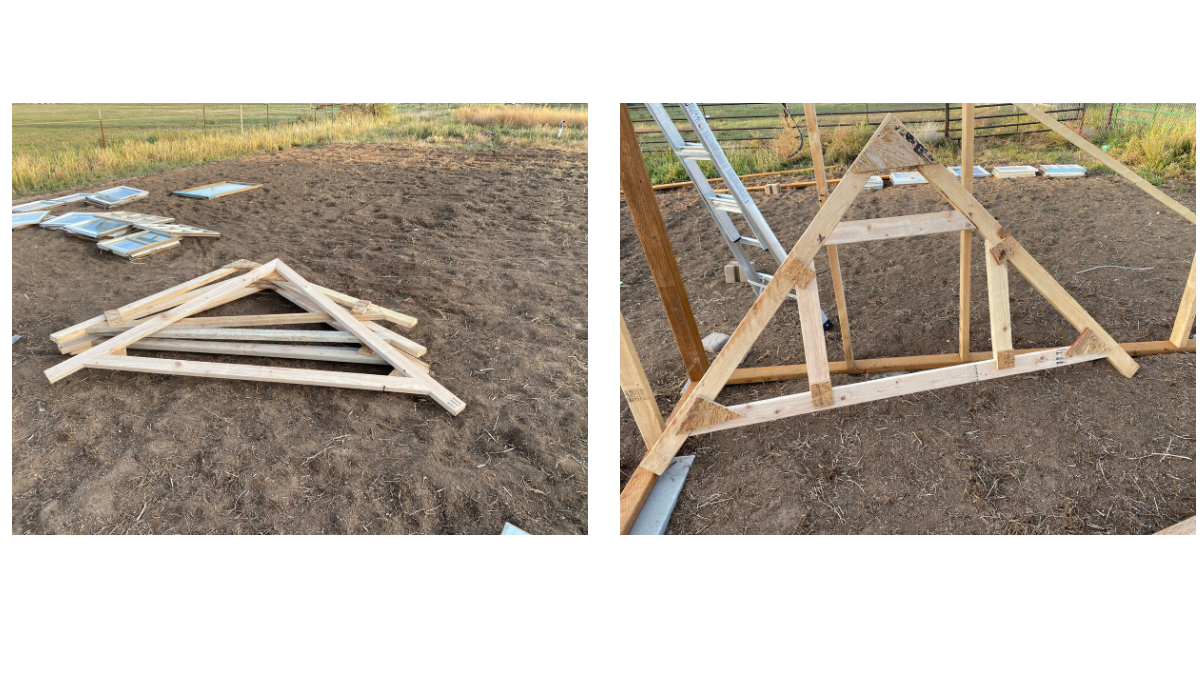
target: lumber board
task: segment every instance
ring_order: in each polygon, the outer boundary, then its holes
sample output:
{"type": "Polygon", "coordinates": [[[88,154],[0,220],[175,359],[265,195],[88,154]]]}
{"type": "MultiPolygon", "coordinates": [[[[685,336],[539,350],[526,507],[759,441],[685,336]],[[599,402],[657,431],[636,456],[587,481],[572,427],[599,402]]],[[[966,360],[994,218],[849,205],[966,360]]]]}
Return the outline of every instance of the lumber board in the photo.
{"type": "Polygon", "coordinates": [[[842,283],[839,258],[836,246],[831,246],[826,247],[829,257],[829,262],[831,275],[839,317],[839,324],[845,361],[853,368],[854,360],[847,306],[845,299],[844,288],[842,283]]]}
{"type": "MultiPolygon", "coordinates": [[[[366,311],[373,314],[382,314],[387,321],[405,328],[414,328],[419,321],[415,318],[371,303],[366,306],[366,311]]],[[[349,308],[355,307],[360,301],[359,299],[315,284],[310,284],[312,288],[319,291],[340,305],[349,308]]]]}
{"type": "Polygon", "coordinates": [[[815,110],[815,103],[803,103],[806,126],[809,136],[810,153],[812,161],[815,181],[817,189],[819,204],[823,206],[828,196],[828,190],[823,159],[823,153],[817,116],[815,110]]]}
{"type": "Polygon", "coordinates": [[[1196,254],[1194,254],[1190,271],[1173,328],[1170,341],[1177,346],[1182,345],[1192,333],[1197,313],[1196,288],[1196,254]]]}
{"type": "Polygon", "coordinates": [[[620,534],[624,535],[628,534],[648,496],[656,483],[659,475],[639,466],[627,482],[620,495],[620,534]]]}
{"type": "MultiPolygon", "coordinates": [[[[969,227],[959,234],[959,333],[958,337],[960,358],[964,363],[969,361],[970,346],[971,298],[971,252],[973,235],[969,227]]],[[[961,142],[961,154],[960,167],[967,167],[961,173],[961,183],[967,193],[973,193],[974,141],[974,103],[962,103],[961,142]]],[[[956,215],[961,216],[956,210],[956,215]]]]}
{"type": "MultiPolygon", "coordinates": [[[[964,363],[960,354],[937,354],[931,355],[861,359],[855,360],[853,368],[845,361],[829,363],[831,375],[855,375],[881,372],[926,370],[964,363]]],[[[807,368],[805,364],[788,365],[737,369],[727,384],[735,385],[803,379],[807,377],[807,368]]],[[[1181,348],[1168,341],[1157,341],[1126,343],[1119,345],[1131,356],[1141,356],[1174,353],[1194,353],[1196,349],[1196,339],[1188,339],[1181,348]]],[[[977,362],[991,360],[995,357],[989,352],[969,352],[966,362],[977,362]]],[[[1047,348],[1017,349],[1013,354],[1018,355],[1042,351],[1047,348]]]]}
{"type": "Polygon", "coordinates": [[[957,211],[947,211],[906,216],[890,217],[841,222],[827,240],[831,244],[840,245],[870,241],[896,239],[906,237],[960,231],[967,231],[968,236],[974,227],[967,218],[957,211]]]}
{"type": "MultiPolygon", "coordinates": [[[[798,182],[776,184],[781,190],[785,188],[791,189],[796,188],[805,188],[817,186],[817,181],[800,181],[798,182]]],[[[765,192],[768,186],[748,186],[744,188],[748,192],[765,192]]],[[[826,184],[830,186],[838,184],[843,179],[839,178],[826,179],[826,184]]],[[[713,192],[717,194],[729,194],[729,189],[714,189],[713,192]]]]}
{"type": "MultiPolygon", "coordinates": [[[[739,175],[739,178],[743,180],[747,178],[791,174],[813,171],[813,168],[809,168],[748,174],[739,175]]],[[[657,191],[684,187],[693,185],[692,181],[683,181],[674,183],[654,185],[652,190],[657,191]]],[[[706,179],[708,183],[721,182],[724,180],[718,177],[706,179]]]]}
{"type": "Polygon", "coordinates": [[[621,103],[620,153],[620,183],[637,233],[688,376],[694,382],[699,381],[710,366],[660,210],[652,189],[647,169],[633,129],[626,104],[621,103]]]}
{"type": "Polygon", "coordinates": [[[936,160],[933,155],[893,114],[889,113],[880,124],[850,168],[850,173],[873,173],[916,166],[935,164],[936,160]]]}
{"type": "MultiPolygon", "coordinates": [[[[424,356],[427,352],[427,348],[404,336],[398,334],[372,321],[364,319],[358,319],[359,323],[366,326],[394,347],[411,356],[417,357],[424,356]]],[[[300,292],[293,286],[284,282],[272,282],[274,291],[300,307],[314,312],[319,310],[319,306],[300,292]]],[[[338,330],[347,331],[347,328],[336,321],[330,320],[325,323],[338,330]]]]}
{"type": "MultiPolygon", "coordinates": [[[[1016,356],[1014,367],[1002,370],[992,361],[956,365],[841,386],[833,388],[833,409],[911,394],[1066,366],[1103,358],[1104,354],[1090,354],[1071,357],[1066,354],[1068,348],[1057,348],[1016,356]]],[[[733,406],[728,409],[743,416],[693,431],[692,436],[770,421],[823,410],[813,405],[811,393],[802,393],[733,406]]]]}
{"type": "MultiPolygon", "coordinates": [[[[1091,328],[1104,343],[1106,356],[1111,364],[1126,377],[1132,377],[1139,367],[1091,315],[1012,237],[1007,237],[1006,247],[1010,249],[1008,264],[1020,274],[1069,322],[1080,332],[1085,328],[1091,328]]],[[[919,172],[933,185],[962,213],[975,225],[976,229],[992,247],[1000,243],[1003,234],[1001,226],[973,196],[964,190],[952,173],[939,164],[918,167],[919,172]]]]}
{"type": "Polygon", "coordinates": [[[401,370],[428,390],[428,395],[453,415],[461,413],[466,404],[447,389],[427,374],[419,371],[409,359],[352,316],[333,299],[328,296],[319,288],[313,286],[283,262],[276,260],[274,264],[274,270],[287,279],[301,293],[318,305],[321,310],[330,314],[338,323],[357,336],[364,345],[370,347],[375,353],[389,362],[394,368],[401,370]]]}
{"type": "MultiPolygon", "coordinates": [[[[308,360],[378,365],[388,365],[385,360],[377,356],[366,356],[359,354],[358,350],[341,347],[321,347],[307,346],[250,344],[231,342],[146,338],[130,345],[126,349],[138,350],[189,353],[200,353],[308,360]]],[[[426,373],[429,369],[428,365],[414,358],[409,359],[426,373]]]]}
{"type": "Polygon", "coordinates": [[[988,296],[992,352],[998,369],[1014,367],[1010,311],[1008,276],[1008,266],[996,260],[994,256],[990,254],[985,256],[988,291],[988,296]]]}
{"type": "Polygon", "coordinates": [[[109,354],[90,357],[86,363],[86,367],[93,368],[168,375],[177,375],[331,387],[423,395],[429,395],[425,386],[413,378],[299,369],[161,359],[141,357],[119,356],[109,354]]]}
{"type": "Polygon", "coordinates": [[[1194,225],[1197,223],[1196,214],[1162,192],[1136,173],[1078,134],[1037,108],[1033,103],[1014,103],[1015,106],[1072,143],[1152,197],[1186,219],[1194,225]]]}
{"type": "Polygon", "coordinates": [[[94,358],[122,348],[169,326],[176,321],[198,311],[211,302],[241,290],[274,270],[279,263],[277,259],[261,267],[234,278],[222,281],[206,293],[159,315],[147,322],[69,359],[45,371],[46,375],[52,384],[83,368],[94,358]]]}
{"type": "MultiPolygon", "coordinates": [[[[62,351],[66,354],[68,345],[77,344],[86,339],[88,329],[99,326],[108,326],[106,314],[101,315],[58,332],[52,335],[62,351]]],[[[183,304],[207,292],[211,286],[190,291],[175,297],[144,308],[124,318],[124,322],[145,318],[183,304]]],[[[205,310],[267,289],[260,283],[255,283],[236,293],[223,297],[218,301],[207,306],[199,311],[205,310]]]]}
{"type": "Polygon", "coordinates": [[[627,325],[622,314],[621,319],[620,352],[620,385],[647,448],[651,448],[664,429],[663,419],[644,369],[628,330],[627,325]]]}
{"type": "Polygon", "coordinates": [[[715,399],[723,387],[793,288],[801,288],[809,283],[802,277],[812,275],[811,262],[869,178],[865,173],[850,173],[835,189],[752,306],[706,373],[689,391],[689,395],[678,415],[671,420],[655,445],[642,461],[641,466],[658,475],[664,471],[687,438],[681,427],[699,398],[715,399]]]}
{"type": "Polygon", "coordinates": [[[826,340],[821,313],[818,285],[815,279],[815,270],[810,262],[808,266],[814,278],[802,287],[797,288],[796,293],[801,329],[805,361],[808,366],[810,388],[815,392],[821,390],[823,384],[828,384],[830,380],[826,340]]]}
{"type": "Polygon", "coordinates": [[[742,416],[710,400],[700,397],[688,416],[683,422],[682,431],[689,433],[696,429],[702,428],[734,419],[742,416]]]}
{"type": "Polygon", "coordinates": [[[1156,535],[1196,535],[1196,515],[1192,517],[1154,533],[1156,535]]]}
{"type": "MultiPolygon", "coordinates": [[[[347,331],[229,328],[181,327],[173,326],[156,331],[155,336],[163,338],[175,338],[197,340],[221,340],[244,341],[283,342],[348,343],[359,343],[358,337],[347,331]]],[[[96,327],[88,330],[90,334],[114,336],[126,332],[125,327],[96,327]]]]}
{"type": "MultiPolygon", "coordinates": [[[[196,317],[180,320],[174,326],[181,327],[185,326],[203,328],[226,328],[325,323],[331,321],[331,317],[326,313],[320,312],[304,312],[300,313],[288,313],[253,315],[243,315],[208,317],[196,317]]],[[[367,314],[356,316],[361,320],[371,320],[383,318],[381,314],[367,314]]],[[[124,327],[133,327],[140,324],[141,320],[125,322],[124,327]]],[[[96,329],[88,328],[90,333],[96,329]]]]}

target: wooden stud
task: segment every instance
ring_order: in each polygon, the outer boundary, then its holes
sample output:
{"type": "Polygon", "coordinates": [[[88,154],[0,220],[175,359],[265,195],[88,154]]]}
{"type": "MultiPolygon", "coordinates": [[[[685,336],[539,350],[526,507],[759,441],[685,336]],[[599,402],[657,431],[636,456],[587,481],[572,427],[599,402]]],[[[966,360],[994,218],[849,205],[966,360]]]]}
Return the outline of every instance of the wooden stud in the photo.
{"type": "MultiPolygon", "coordinates": [[[[1095,360],[1103,357],[1102,353],[1074,356],[1067,356],[1067,347],[1019,355],[1013,368],[1000,371],[992,361],[964,364],[856,383],[833,388],[834,409],[910,394],[1033,372],[1095,360]]],[[[732,406],[728,409],[743,416],[692,431],[694,435],[755,424],[813,412],[819,409],[814,403],[811,393],[797,394],[732,406]]]]}
{"type": "MultiPolygon", "coordinates": [[[[972,231],[965,228],[959,235],[960,270],[959,325],[959,353],[962,361],[967,363],[970,350],[971,265],[972,231]]],[[[962,103],[961,152],[961,182],[965,192],[972,193],[974,161],[974,103],[962,103]]]]}
{"type": "Polygon", "coordinates": [[[1081,355],[1103,353],[1104,347],[1102,342],[1089,328],[1085,328],[1075,342],[1066,352],[1068,356],[1077,356],[1081,355]]]}
{"type": "MultiPolygon", "coordinates": [[[[362,355],[358,350],[342,347],[325,347],[284,345],[146,338],[128,346],[127,349],[151,351],[190,353],[201,353],[324,361],[350,363],[388,365],[385,360],[377,356],[362,355]]],[[[429,372],[429,366],[414,357],[408,357],[413,364],[424,372],[429,372]]]]}
{"type": "MultiPolygon", "coordinates": [[[[1139,367],[1129,356],[1067,291],[1060,286],[1015,239],[1009,237],[1006,245],[1009,249],[1007,262],[1031,284],[1069,322],[1081,331],[1085,328],[1091,328],[1104,341],[1107,359],[1126,377],[1132,377],[1139,367]]],[[[1001,242],[1001,226],[973,196],[965,191],[951,173],[939,164],[918,167],[918,171],[932,184],[961,212],[974,224],[977,231],[993,246],[1001,242]]]]}
{"type": "Polygon", "coordinates": [[[648,448],[653,446],[664,429],[663,419],[649,382],[622,314],[621,319],[620,352],[620,377],[621,387],[637,425],[648,448]]]}
{"type": "MultiPolygon", "coordinates": [[[[798,286],[796,292],[805,358],[808,367],[810,388],[816,390],[829,383],[828,360],[825,341],[825,334],[821,315],[819,295],[814,270],[812,272],[813,279],[802,287],[798,286]]],[[[809,266],[811,272],[811,262],[809,266]]]]}
{"type": "Polygon", "coordinates": [[[1196,515],[1187,519],[1154,533],[1156,535],[1189,535],[1193,536],[1197,534],[1196,523],[1196,515]]]}
{"type": "Polygon", "coordinates": [[[847,307],[841,277],[839,257],[836,246],[830,245],[827,249],[831,274],[839,316],[839,322],[845,362],[853,369],[854,359],[851,341],[847,307]]]}
{"type": "MultiPolygon", "coordinates": [[[[989,254],[985,258],[988,288],[988,296],[992,350],[998,370],[1014,367],[1008,281],[1008,266],[1002,262],[997,262],[995,255],[989,254]]],[[[1000,248],[1003,243],[995,248],[1000,248]]]]}
{"type": "Polygon", "coordinates": [[[1196,255],[1194,254],[1193,260],[1187,283],[1181,301],[1170,339],[1170,342],[1178,347],[1184,344],[1192,333],[1197,313],[1196,288],[1196,255]]]}
{"type": "MultiPolygon", "coordinates": [[[[857,375],[880,372],[929,370],[962,363],[961,354],[943,354],[856,360],[852,369],[843,361],[829,363],[829,370],[832,375],[857,375]]],[[[737,369],[728,381],[728,385],[748,384],[803,379],[807,378],[807,366],[803,364],[786,365],[737,369]]],[[[1122,349],[1131,356],[1140,356],[1173,353],[1194,353],[1196,349],[1196,339],[1188,339],[1181,348],[1168,341],[1121,343],[1122,349]]],[[[976,362],[994,360],[994,353],[989,352],[970,352],[967,362],[976,362]]],[[[1018,355],[1042,351],[1046,348],[1013,350],[1018,355]]]]}
{"type": "Polygon", "coordinates": [[[683,420],[681,430],[686,433],[690,433],[696,429],[718,424],[741,417],[741,415],[733,412],[727,408],[703,397],[697,397],[697,403],[691,409],[686,419],[683,420]]]}
{"type": "Polygon", "coordinates": [[[660,209],[654,196],[646,166],[625,104],[621,104],[621,133],[620,176],[621,186],[648,263],[688,376],[694,382],[699,381],[708,369],[709,363],[665,227],[660,209]]]}
{"type": "Polygon", "coordinates": [[[98,345],[59,364],[44,372],[52,384],[85,367],[91,359],[111,352],[152,334],[197,311],[210,302],[240,290],[274,270],[279,261],[275,260],[257,269],[230,280],[224,281],[211,288],[208,292],[158,316],[102,344],[98,345]]]}
{"type": "MultiPolygon", "coordinates": [[[[360,319],[359,323],[368,328],[394,347],[412,356],[423,356],[427,351],[425,347],[405,337],[395,333],[371,321],[360,319]]],[[[293,286],[285,282],[274,282],[272,289],[285,298],[302,308],[310,311],[319,310],[319,306],[302,294],[293,286]]],[[[330,320],[325,323],[338,330],[349,330],[336,321],[330,320]]]]}
{"type": "Polygon", "coordinates": [[[1154,187],[1146,180],[1080,136],[1030,103],[1014,103],[1016,107],[1054,131],[1151,196],[1193,224],[1197,224],[1196,214],[1154,187]]]}
{"type": "Polygon", "coordinates": [[[989,253],[992,260],[998,265],[1003,265],[1008,262],[1010,251],[1009,245],[1010,237],[1002,235],[1001,241],[989,249],[989,253]]]}
{"type": "Polygon", "coordinates": [[[834,403],[831,382],[828,381],[810,385],[810,393],[813,407],[816,408],[832,406],[834,403]]]}
{"type": "Polygon", "coordinates": [[[768,195],[777,195],[781,194],[780,183],[773,183],[765,185],[765,193],[768,195]]]}
{"type": "Polygon", "coordinates": [[[425,395],[430,393],[423,384],[412,378],[407,378],[327,371],[188,361],[125,356],[101,355],[87,359],[87,367],[114,370],[170,375],[178,375],[320,386],[425,395]]]}
{"type": "Polygon", "coordinates": [[[851,173],[875,173],[910,167],[937,164],[933,155],[894,115],[889,113],[877,129],[850,168],[851,173]]]}
{"type": "Polygon", "coordinates": [[[906,216],[890,217],[841,222],[827,240],[831,244],[839,245],[879,240],[889,240],[913,236],[950,232],[966,231],[969,236],[973,226],[967,218],[957,211],[948,211],[906,216]]]}
{"type": "Polygon", "coordinates": [[[277,271],[310,300],[317,304],[321,310],[327,312],[349,331],[357,336],[364,345],[369,347],[396,368],[404,371],[421,385],[429,389],[429,396],[445,409],[455,415],[461,413],[466,404],[434,379],[414,368],[409,360],[403,354],[381,339],[369,328],[359,322],[320,289],[312,286],[302,277],[281,261],[277,260],[273,262],[277,271]]]}
{"type": "Polygon", "coordinates": [[[806,285],[814,273],[809,265],[869,178],[868,174],[852,173],[843,179],[780,266],[701,380],[689,389],[688,396],[674,419],[670,421],[655,446],[643,460],[642,466],[655,474],[661,474],[687,438],[687,434],[681,432],[682,420],[686,419],[699,398],[715,399],[723,387],[792,289],[806,285]]]}
{"type": "MultiPolygon", "coordinates": [[[[228,328],[301,324],[327,323],[332,319],[328,314],[321,312],[305,312],[301,313],[289,313],[189,318],[176,322],[175,327],[220,328],[228,328]]],[[[382,314],[368,313],[356,316],[361,320],[383,319],[382,314]]],[[[141,324],[144,320],[126,321],[124,326],[133,327],[141,324]]],[[[88,332],[98,332],[98,327],[88,328],[88,332]]]]}
{"type": "Polygon", "coordinates": [[[620,494],[620,534],[625,535],[629,533],[645,501],[658,479],[658,475],[640,466],[638,466],[620,494]]]}

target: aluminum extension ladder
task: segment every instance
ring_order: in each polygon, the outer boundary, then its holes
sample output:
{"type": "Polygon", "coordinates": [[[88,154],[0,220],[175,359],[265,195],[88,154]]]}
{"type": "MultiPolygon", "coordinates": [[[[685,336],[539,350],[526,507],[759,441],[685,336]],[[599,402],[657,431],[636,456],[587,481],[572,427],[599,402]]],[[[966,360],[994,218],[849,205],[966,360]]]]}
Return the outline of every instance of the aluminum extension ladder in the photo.
{"type": "MultiPolygon", "coordinates": [[[[769,252],[781,266],[787,255],[732,167],[711,130],[699,105],[695,103],[678,103],[699,141],[695,143],[684,141],[662,103],[645,103],[648,110],[676,155],[685,167],[691,181],[699,193],[720,233],[757,297],[773,276],[758,271],[744,250],[743,243],[759,247],[769,252]],[[698,161],[710,161],[729,190],[729,195],[717,195],[698,165],[698,161]],[[739,214],[744,217],[754,237],[742,236],[729,214],[739,214]]],[[[821,309],[824,330],[830,330],[833,324],[821,309]]],[[[788,296],[795,299],[794,292],[788,296]]]]}

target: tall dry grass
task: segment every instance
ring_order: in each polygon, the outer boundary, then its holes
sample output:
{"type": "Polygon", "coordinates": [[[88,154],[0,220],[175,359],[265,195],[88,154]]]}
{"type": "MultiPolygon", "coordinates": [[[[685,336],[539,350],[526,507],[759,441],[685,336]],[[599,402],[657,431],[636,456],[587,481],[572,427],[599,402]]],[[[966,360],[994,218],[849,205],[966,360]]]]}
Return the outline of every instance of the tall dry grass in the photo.
{"type": "Polygon", "coordinates": [[[488,105],[459,108],[454,111],[455,118],[482,127],[502,126],[523,128],[545,126],[558,127],[561,121],[566,120],[568,127],[586,127],[588,123],[588,113],[586,109],[536,106],[532,105],[488,105]]]}

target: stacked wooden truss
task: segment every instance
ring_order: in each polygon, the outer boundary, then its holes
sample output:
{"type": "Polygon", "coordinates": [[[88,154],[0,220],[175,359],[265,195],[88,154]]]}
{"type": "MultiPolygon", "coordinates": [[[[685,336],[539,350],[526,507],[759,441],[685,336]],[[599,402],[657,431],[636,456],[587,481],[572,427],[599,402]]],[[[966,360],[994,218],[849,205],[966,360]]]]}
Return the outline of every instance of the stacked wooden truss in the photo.
{"type": "Polygon", "coordinates": [[[383,319],[404,327],[416,326],[417,319],[310,283],[278,259],[262,265],[241,259],[210,273],[52,334],[62,353],[74,356],[44,372],[52,383],[85,368],[299,384],[427,395],[455,416],[465,408],[465,403],[428,375],[429,367],[418,359],[427,349],[375,322],[383,319]],[[127,349],[239,355],[385,365],[393,369],[390,376],[203,362],[127,356],[127,349]],[[303,309],[305,313],[199,318],[188,317],[261,291],[273,291],[303,309]],[[262,326],[328,323],[335,331],[265,330],[262,326]],[[282,343],[358,344],[361,348],[277,345],[282,343]]]}
{"type": "MultiPolygon", "coordinates": [[[[811,122],[809,130],[821,209],[714,361],[709,366],[627,111],[623,106],[621,137],[621,184],[691,381],[665,425],[652,398],[646,401],[648,385],[622,321],[622,384],[649,451],[621,493],[621,532],[627,534],[651,489],[688,437],[834,408],[1105,358],[1128,378],[1139,368],[1130,355],[1195,350],[1195,340],[1189,338],[1196,316],[1196,255],[1169,342],[1118,344],[971,195],[972,171],[957,177],[940,164],[902,123],[889,114],[832,193],[827,193],[818,131],[811,122]],[[854,361],[836,248],[838,244],[955,231],[961,231],[960,353],[854,361]],[[913,167],[955,207],[953,212],[849,222],[839,221],[873,173],[913,167]],[[1009,267],[1018,272],[1081,332],[1074,345],[1053,349],[1014,351],[1010,327],[1007,276],[1009,267]],[[805,356],[803,365],[741,369],[737,368],[777,310],[794,290],[798,302],[805,356]],[[970,257],[972,231],[985,239],[992,352],[980,355],[969,351],[970,257]],[[845,361],[831,365],[825,351],[812,261],[822,247],[827,247],[842,333],[845,361]],[[714,401],[726,385],[803,378],[808,377],[809,392],[727,407],[714,401]],[[882,370],[911,370],[916,372],[832,388],[830,374],[874,372],[882,370]]],[[[1016,106],[1066,138],[1195,225],[1195,214],[1029,103],[1016,106]]],[[[973,166],[974,104],[963,104],[963,166],[973,166]]],[[[805,104],[806,118],[816,121],[811,104],[805,104]]]]}

